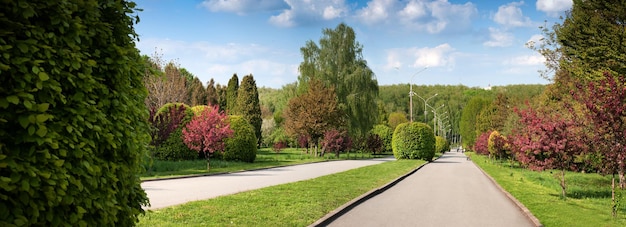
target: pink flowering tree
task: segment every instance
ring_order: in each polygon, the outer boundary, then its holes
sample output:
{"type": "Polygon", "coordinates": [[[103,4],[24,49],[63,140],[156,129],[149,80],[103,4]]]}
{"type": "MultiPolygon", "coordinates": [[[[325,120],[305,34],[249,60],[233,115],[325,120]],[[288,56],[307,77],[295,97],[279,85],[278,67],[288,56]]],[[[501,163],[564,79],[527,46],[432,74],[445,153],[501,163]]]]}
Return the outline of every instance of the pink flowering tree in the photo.
{"type": "Polygon", "coordinates": [[[517,160],[532,170],[541,171],[545,169],[556,169],[561,171],[559,178],[562,191],[562,196],[566,198],[566,193],[565,170],[576,170],[576,166],[574,163],[576,156],[583,153],[586,149],[584,135],[581,131],[582,127],[571,117],[567,117],[557,113],[548,113],[544,111],[539,111],[532,108],[524,110],[515,110],[520,117],[519,123],[522,127],[515,131],[511,139],[517,160]]]}
{"type": "Polygon", "coordinates": [[[193,117],[191,121],[182,129],[183,141],[190,149],[203,153],[207,161],[207,170],[210,170],[209,158],[211,153],[222,151],[224,150],[224,139],[231,136],[233,132],[227,120],[227,116],[224,112],[220,112],[218,106],[213,106],[204,110],[197,115],[193,117]]]}

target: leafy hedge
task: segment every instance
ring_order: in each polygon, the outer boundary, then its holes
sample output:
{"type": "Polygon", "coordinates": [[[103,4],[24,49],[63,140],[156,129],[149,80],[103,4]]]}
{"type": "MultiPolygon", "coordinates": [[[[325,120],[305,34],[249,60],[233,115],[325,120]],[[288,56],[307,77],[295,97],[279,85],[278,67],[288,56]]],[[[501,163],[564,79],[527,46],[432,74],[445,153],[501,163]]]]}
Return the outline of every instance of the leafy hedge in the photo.
{"type": "Polygon", "coordinates": [[[139,19],[128,16],[136,14],[134,2],[103,0],[67,1],[15,0],[2,2],[0,9],[0,139],[0,226],[133,226],[148,201],[139,181],[140,160],[149,141],[148,111],[143,103],[148,93],[142,83],[143,67],[135,43],[136,34],[132,25],[139,19]]]}
{"type": "Polygon", "coordinates": [[[431,128],[427,125],[423,123],[414,122],[412,123],[403,123],[398,125],[394,131],[392,143],[393,152],[396,159],[421,159],[429,161],[434,157],[435,151],[435,137],[431,128]]]}
{"type": "Polygon", "coordinates": [[[237,161],[252,162],[256,159],[257,147],[257,140],[253,126],[240,116],[234,115],[236,116],[229,116],[230,128],[234,131],[233,135],[225,140],[225,150],[223,156],[224,160],[233,161],[237,161]]]}
{"type": "Polygon", "coordinates": [[[380,124],[379,125],[375,125],[371,132],[373,134],[378,135],[378,137],[382,140],[383,146],[383,152],[392,152],[392,141],[394,130],[390,127],[386,125],[380,124]]]}

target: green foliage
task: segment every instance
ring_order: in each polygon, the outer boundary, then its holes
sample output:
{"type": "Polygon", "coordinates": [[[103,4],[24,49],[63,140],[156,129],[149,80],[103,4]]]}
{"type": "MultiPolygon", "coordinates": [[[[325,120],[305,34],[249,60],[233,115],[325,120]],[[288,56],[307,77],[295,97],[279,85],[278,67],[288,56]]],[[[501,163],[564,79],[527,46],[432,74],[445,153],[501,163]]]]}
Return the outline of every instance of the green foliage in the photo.
{"type": "Polygon", "coordinates": [[[391,152],[393,151],[392,146],[392,141],[394,130],[390,127],[386,125],[375,125],[371,132],[371,133],[379,136],[383,143],[383,151],[381,152],[391,152]]]}
{"type": "Polygon", "coordinates": [[[450,146],[449,141],[444,138],[440,136],[437,136],[435,137],[436,141],[435,145],[436,149],[436,152],[443,153],[450,150],[450,146]]]}
{"type": "Polygon", "coordinates": [[[254,162],[256,157],[257,149],[257,139],[255,135],[253,126],[249,123],[241,116],[229,116],[230,127],[234,132],[232,137],[225,139],[225,150],[223,156],[225,160],[230,161],[235,161],[254,162]]]}
{"type": "Polygon", "coordinates": [[[152,155],[154,159],[161,160],[175,161],[186,160],[191,160],[198,159],[198,153],[195,151],[188,148],[184,143],[182,137],[182,127],[180,127],[170,134],[169,138],[162,143],[158,146],[152,148],[152,155]]]}
{"type": "Polygon", "coordinates": [[[123,1],[55,1],[18,0],[2,2],[0,9],[0,114],[0,201],[0,226],[133,226],[148,201],[139,181],[140,163],[149,141],[148,111],[144,103],[147,93],[142,81],[144,65],[134,43],[137,36],[133,27],[138,18],[128,16],[136,14],[134,3],[123,1]]]}
{"type": "Polygon", "coordinates": [[[299,68],[300,74],[298,81],[300,95],[308,89],[309,81],[316,79],[321,81],[327,86],[334,86],[340,109],[347,117],[348,132],[351,136],[358,137],[365,136],[377,121],[378,114],[371,114],[377,112],[378,83],[374,74],[368,66],[362,54],[363,46],[356,39],[356,34],[353,29],[342,22],[334,29],[324,29],[322,37],[319,41],[319,46],[314,42],[310,40],[300,49],[304,59],[299,68]]]}
{"type": "Polygon", "coordinates": [[[409,122],[409,121],[407,118],[406,114],[405,114],[401,112],[393,112],[392,114],[391,112],[388,118],[388,125],[392,128],[390,129],[395,130],[398,125],[409,122]]]}
{"type": "Polygon", "coordinates": [[[488,138],[487,149],[488,150],[490,155],[491,155],[495,158],[503,159],[508,157],[510,154],[507,150],[507,143],[506,138],[497,131],[492,131],[494,132],[491,132],[488,138]]]}
{"type": "Polygon", "coordinates": [[[626,75],[626,32],[624,32],[624,24],[626,20],[626,2],[620,1],[584,0],[574,1],[572,8],[561,25],[556,27],[556,35],[561,46],[564,58],[561,61],[561,69],[567,70],[576,78],[584,79],[595,78],[602,75],[603,72],[608,71],[615,75],[626,75]]]}
{"type": "Polygon", "coordinates": [[[241,84],[239,88],[238,93],[237,102],[232,114],[240,115],[245,119],[253,126],[255,135],[257,139],[262,140],[261,129],[262,122],[261,111],[259,101],[259,95],[257,89],[256,83],[252,75],[248,75],[243,77],[241,84]]]}
{"type": "Polygon", "coordinates": [[[489,104],[489,100],[481,96],[476,96],[471,99],[463,109],[460,120],[460,133],[463,139],[463,146],[467,147],[471,147],[475,143],[477,136],[476,131],[476,127],[477,117],[484,107],[489,104]]]}
{"type": "Polygon", "coordinates": [[[232,111],[235,109],[237,101],[239,86],[239,81],[238,77],[235,73],[229,81],[225,91],[225,95],[226,109],[228,111],[232,111]]]}
{"type": "Polygon", "coordinates": [[[431,127],[423,123],[414,122],[412,123],[405,123],[398,125],[393,134],[392,147],[394,155],[396,159],[420,159],[430,161],[434,156],[436,147],[435,146],[435,137],[431,127]]]}

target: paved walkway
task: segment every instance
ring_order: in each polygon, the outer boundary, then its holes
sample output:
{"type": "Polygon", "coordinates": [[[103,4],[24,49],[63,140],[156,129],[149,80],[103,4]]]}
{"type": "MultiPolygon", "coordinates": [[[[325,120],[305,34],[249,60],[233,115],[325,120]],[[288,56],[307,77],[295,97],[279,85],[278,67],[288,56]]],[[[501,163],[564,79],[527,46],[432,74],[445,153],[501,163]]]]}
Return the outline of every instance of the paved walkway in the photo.
{"type": "Polygon", "coordinates": [[[143,182],[141,185],[146,192],[151,204],[147,209],[156,209],[197,200],[202,200],[235,193],[276,185],[310,179],[345,171],[365,166],[377,164],[388,161],[395,160],[394,158],[379,158],[381,159],[363,160],[355,160],[333,161],[300,165],[276,168],[261,170],[209,176],[167,180],[151,181],[143,182]]]}
{"type": "Polygon", "coordinates": [[[514,204],[472,163],[462,153],[448,152],[436,161],[432,162],[386,191],[358,205],[332,222],[329,226],[468,226],[505,226],[509,227],[526,226],[534,226],[514,204]]]}

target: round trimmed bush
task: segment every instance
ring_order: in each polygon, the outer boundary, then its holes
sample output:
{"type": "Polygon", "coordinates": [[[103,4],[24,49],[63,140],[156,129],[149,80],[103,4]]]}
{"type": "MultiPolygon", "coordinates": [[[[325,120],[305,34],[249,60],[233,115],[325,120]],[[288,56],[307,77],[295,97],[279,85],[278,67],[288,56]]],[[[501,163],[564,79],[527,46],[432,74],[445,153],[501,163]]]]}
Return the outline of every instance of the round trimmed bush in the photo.
{"type": "Polygon", "coordinates": [[[427,125],[423,123],[414,122],[412,123],[403,123],[397,126],[394,132],[392,140],[392,147],[394,155],[396,159],[421,159],[429,161],[434,157],[435,151],[435,137],[431,128],[427,125]]]}
{"type": "Polygon", "coordinates": [[[234,131],[232,137],[225,139],[225,150],[223,156],[224,160],[231,161],[235,161],[254,162],[256,157],[257,149],[257,140],[253,126],[246,120],[240,116],[229,116],[230,128],[234,131]]]}
{"type": "Polygon", "coordinates": [[[437,136],[435,137],[436,141],[436,151],[442,153],[443,153],[449,150],[450,148],[449,142],[444,138],[440,136],[437,136]]]}

